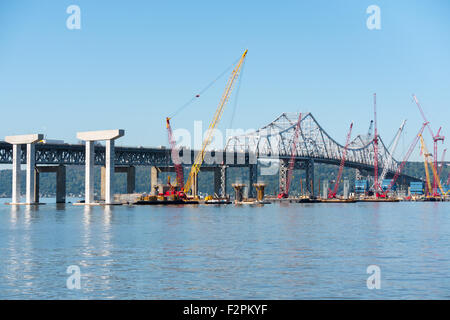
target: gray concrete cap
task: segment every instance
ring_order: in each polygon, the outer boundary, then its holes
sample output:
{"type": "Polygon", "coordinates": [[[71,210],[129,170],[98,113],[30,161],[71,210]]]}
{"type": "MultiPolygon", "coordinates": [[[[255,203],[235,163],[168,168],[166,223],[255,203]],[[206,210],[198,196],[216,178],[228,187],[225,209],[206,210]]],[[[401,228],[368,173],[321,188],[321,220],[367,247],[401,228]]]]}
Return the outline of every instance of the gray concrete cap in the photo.
{"type": "Polygon", "coordinates": [[[38,141],[43,140],[44,135],[42,134],[30,134],[26,135],[5,136],[5,141],[11,144],[26,144],[38,142],[38,141]]]}
{"type": "Polygon", "coordinates": [[[124,136],[125,132],[123,129],[115,129],[113,130],[94,131],[82,132],[78,132],[77,134],[77,138],[81,140],[88,141],[109,140],[111,140],[119,138],[123,136],[124,136]]]}

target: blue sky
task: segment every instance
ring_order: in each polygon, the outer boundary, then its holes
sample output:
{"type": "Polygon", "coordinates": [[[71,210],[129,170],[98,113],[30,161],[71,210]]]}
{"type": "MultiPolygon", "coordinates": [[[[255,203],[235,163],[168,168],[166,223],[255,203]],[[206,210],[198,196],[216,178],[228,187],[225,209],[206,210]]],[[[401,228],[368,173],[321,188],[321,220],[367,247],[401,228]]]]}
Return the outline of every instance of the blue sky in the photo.
{"type": "MultiPolygon", "coordinates": [[[[7,135],[41,132],[52,138],[75,142],[76,131],[124,128],[127,135],[118,141],[119,145],[157,146],[168,143],[164,119],[220,74],[248,48],[249,52],[242,77],[233,124],[234,128],[257,128],[269,122],[283,112],[310,111],[333,137],[343,144],[350,121],[355,121],[354,134],[366,132],[373,113],[372,94],[377,92],[379,132],[388,143],[404,118],[408,120],[405,137],[399,147],[399,152],[405,151],[423,121],[411,98],[412,92],[417,95],[435,131],[443,125],[443,135],[448,135],[450,94],[450,2],[446,0],[422,1],[343,0],[339,1],[157,1],[23,1],[1,0],[0,5],[0,102],[1,114],[0,139],[7,135]],[[368,30],[366,26],[366,8],[373,3],[381,8],[381,30],[368,30]],[[66,7],[76,3],[81,9],[81,30],[66,29],[66,7]]],[[[173,128],[193,129],[193,120],[203,120],[206,127],[211,119],[227,79],[226,75],[195,102],[172,120],[173,128]]],[[[225,111],[220,128],[229,127],[234,103],[233,98],[225,111]]]]}

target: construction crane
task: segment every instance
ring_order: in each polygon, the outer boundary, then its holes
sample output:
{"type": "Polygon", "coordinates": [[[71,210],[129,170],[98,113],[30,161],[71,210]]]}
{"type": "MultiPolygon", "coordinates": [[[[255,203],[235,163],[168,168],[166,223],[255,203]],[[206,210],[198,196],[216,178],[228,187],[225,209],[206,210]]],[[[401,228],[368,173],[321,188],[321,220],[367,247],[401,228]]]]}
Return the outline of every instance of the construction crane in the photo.
{"type": "Polygon", "coordinates": [[[410,156],[414,150],[425,128],[428,124],[426,121],[422,126],[418,133],[414,138],[412,143],[411,144],[400,165],[398,166],[394,176],[386,190],[385,190],[383,194],[379,195],[381,197],[385,198],[388,192],[389,192],[396,182],[410,156]]]}
{"type": "Polygon", "coordinates": [[[177,150],[175,139],[174,141],[172,129],[170,123],[170,119],[168,116],[166,119],[166,126],[168,133],[168,138],[171,150],[171,154],[172,160],[173,161],[176,173],[176,177],[177,185],[180,189],[179,194],[179,196],[184,197],[186,197],[185,196],[182,190],[183,190],[184,184],[184,177],[183,168],[180,161],[178,149],[177,150]]]}
{"type": "MultiPolygon", "coordinates": [[[[215,113],[206,133],[205,139],[204,139],[201,150],[197,154],[194,161],[190,171],[189,176],[187,180],[183,190],[185,194],[189,194],[192,188],[194,182],[197,176],[204,159],[207,148],[211,142],[213,137],[214,131],[220,121],[222,115],[227,102],[233,89],[235,82],[239,75],[243,65],[245,58],[247,54],[248,50],[245,50],[235,68],[234,68],[228,81],[225,89],[215,113]]],[[[196,196],[194,193],[194,197],[196,196]]]]}
{"type": "Polygon", "coordinates": [[[344,166],[346,160],[346,156],[348,148],[350,141],[353,124],[353,122],[352,122],[348,133],[345,146],[343,151],[342,152],[341,160],[337,178],[335,182],[335,184],[333,190],[329,190],[328,198],[330,199],[332,198],[336,198],[336,196],[339,186],[344,166]]]}
{"type": "Polygon", "coordinates": [[[373,188],[377,196],[379,196],[379,190],[383,191],[382,190],[379,184],[378,179],[378,138],[377,123],[376,102],[376,93],[374,93],[374,137],[373,141],[374,153],[374,183],[373,188]]]}
{"type": "Polygon", "coordinates": [[[395,152],[402,133],[406,122],[406,120],[404,120],[399,128],[395,137],[393,141],[392,146],[389,152],[389,155],[385,161],[383,165],[383,170],[379,178],[379,181],[383,182],[387,174],[387,173],[393,162],[393,156],[395,152]]]}
{"type": "MultiPolygon", "coordinates": [[[[431,190],[431,185],[428,168],[429,163],[433,173],[434,179],[437,183],[438,187],[441,192],[441,195],[445,196],[447,194],[444,190],[439,179],[437,172],[435,168],[430,162],[427,158],[432,157],[432,154],[428,152],[425,142],[423,138],[422,134],[420,134],[421,148],[422,153],[424,157],[424,163],[426,175],[427,183],[429,190],[431,190]]],[[[432,196],[434,197],[439,196],[439,194],[433,192],[432,196]]]]}
{"type": "Polygon", "coordinates": [[[302,114],[300,113],[295,129],[292,142],[291,149],[291,153],[290,157],[288,170],[287,175],[285,190],[280,190],[280,194],[279,192],[278,197],[280,199],[284,198],[288,198],[289,194],[290,185],[292,177],[293,170],[294,170],[296,147],[297,145],[300,128],[301,121],[302,117],[302,114]]]}
{"type": "Polygon", "coordinates": [[[429,194],[432,190],[432,185],[430,179],[428,163],[429,163],[428,157],[429,157],[433,156],[425,149],[425,145],[424,140],[422,135],[420,135],[421,149],[420,154],[423,155],[424,159],[424,167],[425,171],[427,188],[426,192],[426,196],[429,196],[429,194]]]}
{"type": "MultiPolygon", "coordinates": [[[[433,164],[435,170],[437,171],[437,155],[438,149],[437,145],[438,141],[442,141],[443,144],[445,137],[440,135],[441,128],[440,127],[436,135],[434,135],[433,130],[432,132],[431,126],[427,119],[419,102],[416,96],[413,93],[413,99],[415,102],[425,122],[428,123],[427,127],[432,137],[434,143],[433,164]]],[[[437,195],[437,182],[435,178],[433,178],[433,194],[437,195]]]]}
{"type": "Polygon", "coordinates": [[[441,175],[443,170],[445,160],[445,156],[447,151],[447,149],[444,149],[443,152],[441,159],[441,160],[440,164],[441,163],[438,174],[439,178],[439,180],[441,179],[441,175]]]}

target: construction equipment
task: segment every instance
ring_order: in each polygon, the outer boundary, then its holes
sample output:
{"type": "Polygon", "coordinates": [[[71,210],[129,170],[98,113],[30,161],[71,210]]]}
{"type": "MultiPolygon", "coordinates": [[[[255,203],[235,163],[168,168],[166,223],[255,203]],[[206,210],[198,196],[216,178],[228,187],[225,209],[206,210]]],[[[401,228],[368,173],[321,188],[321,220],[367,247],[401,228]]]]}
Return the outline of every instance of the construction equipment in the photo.
{"type": "Polygon", "coordinates": [[[278,197],[280,199],[284,198],[288,198],[289,194],[289,190],[292,177],[292,174],[294,169],[296,148],[301,124],[302,114],[300,113],[295,129],[292,141],[291,149],[291,153],[289,163],[289,167],[288,167],[286,183],[285,190],[280,190],[280,194],[279,192],[278,197]]]}
{"type": "Polygon", "coordinates": [[[353,122],[352,122],[348,133],[346,143],[343,151],[342,152],[341,160],[337,178],[333,189],[329,191],[328,198],[331,199],[336,198],[336,196],[340,182],[341,177],[343,172],[343,169],[345,164],[347,151],[350,141],[353,124],[353,122]]]}
{"type": "Polygon", "coordinates": [[[387,195],[390,191],[394,185],[409,158],[417,144],[425,128],[428,124],[428,122],[424,122],[418,134],[414,137],[413,141],[410,146],[410,147],[405,155],[403,160],[399,166],[398,166],[395,174],[389,185],[382,195],[381,193],[378,197],[386,198],[387,195]]]}
{"type": "Polygon", "coordinates": [[[171,149],[171,153],[172,161],[174,164],[175,169],[176,173],[176,178],[177,184],[180,189],[179,193],[178,191],[180,197],[185,198],[185,195],[183,191],[184,183],[184,177],[183,168],[181,164],[181,162],[179,158],[179,153],[174,140],[172,130],[170,123],[170,119],[168,116],[166,119],[166,126],[168,133],[168,138],[171,149]]]}
{"type": "MultiPolygon", "coordinates": [[[[247,54],[248,50],[245,50],[236,66],[233,70],[227,84],[224,92],[211,122],[206,133],[206,136],[203,142],[201,150],[197,154],[194,161],[190,171],[189,176],[184,186],[183,190],[185,194],[189,194],[192,190],[191,190],[199,171],[205,157],[206,149],[211,142],[213,137],[214,131],[220,121],[222,115],[226,104],[229,98],[236,80],[238,77],[242,68],[245,58],[247,54]]],[[[196,193],[192,196],[196,197],[196,193]]]]}
{"type": "MultiPolygon", "coordinates": [[[[415,102],[424,120],[427,124],[428,129],[432,137],[434,143],[433,164],[435,170],[437,171],[437,153],[438,151],[437,142],[440,141],[444,142],[445,137],[440,135],[441,128],[440,127],[436,135],[435,136],[433,132],[430,124],[426,118],[422,108],[416,96],[413,93],[413,99],[415,102]]],[[[433,178],[433,194],[437,196],[437,183],[436,178],[433,178]]]]}
{"type": "MultiPolygon", "coordinates": [[[[424,163],[426,175],[427,183],[429,190],[432,190],[431,187],[431,183],[429,175],[428,166],[429,163],[430,165],[433,173],[434,179],[436,182],[440,191],[441,191],[441,195],[443,196],[447,195],[442,186],[436,170],[427,158],[432,157],[432,154],[428,152],[425,142],[423,138],[422,134],[420,134],[421,148],[422,153],[424,157],[424,163]]],[[[439,197],[440,195],[433,190],[431,195],[433,197],[439,197]]]]}
{"type": "Polygon", "coordinates": [[[441,175],[445,164],[444,165],[445,160],[445,156],[447,151],[447,149],[444,149],[443,152],[441,159],[441,160],[440,164],[441,163],[438,174],[439,178],[439,180],[441,179],[441,175]]]}
{"type": "Polygon", "coordinates": [[[406,122],[406,120],[404,120],[399,128],[395,137],[391,148],[389,152],[389,154],[383,165],[383,170],[379,178],[379,181],[383,181],[386,177],[387,173],[393,162],[393,157],[402,133],[406,122]]]}
{"type": "Polygon", "coordinates": [[[382,191],[378,181],[378,138],[377,123],[376,102],[376,93],[374,93],[374,137],[373,141],[374,153],[374,183],[373,188],[378,197],[379,196],[378,192],[381,190],[382,191]]]}

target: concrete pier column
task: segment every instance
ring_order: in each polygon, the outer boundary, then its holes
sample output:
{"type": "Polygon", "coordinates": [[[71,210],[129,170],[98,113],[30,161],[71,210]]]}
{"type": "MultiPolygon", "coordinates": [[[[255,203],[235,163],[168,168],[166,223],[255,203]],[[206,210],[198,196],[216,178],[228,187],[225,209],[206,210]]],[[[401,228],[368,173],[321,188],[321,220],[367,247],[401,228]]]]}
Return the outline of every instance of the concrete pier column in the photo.
{"type": "Polygon", "coordinates": [[[114,162],[115,153],[114,146],[114,140],[110,139],[112,140],[106,140],[105,161],[106,166],[105,164],[106,169],[105,174],[105,204],[111,204],[113,201],[113,181],[112,181],[114,174],[114,167],[115,169],[114,162]]]}
{"type": "Polygon", "coordinates": [[[26,203],[28,204],[32,204],[36,203],[34,185],[35,187],[35,147],[33,143],[28,143],[27,146],[27,153],[26,176],[26,203]]]}
{"type": "Polygon", "coordinates": [[[95,163],[94,141],[86,141],[85,150],[85,204],[90,204],[94,203],[94,161],[95,163]]]}
{"type": "Polygon", "coordinates": [[[349,189],[350,183],[349,185],[349,180],[344,180],[343,189],[343,195],[344,199],[348,199],[349,197],[349,189]]]}
{"type": "Polygon", "coordinates": [[[35,166],[34,173],[34,196],[36,203],[39,203],[40,201],[39,197],[40,187],[39,181],[40,177],[40,173],[38,168],[36,167],[35,166]]]}
{"type": "Polygon", "coordinates": [[[134,193],[135,191],[136,172],[136,168],[133,166],[131,166],[126,169],[128,169],[127,174],[127,193],[130,194],[134,193]]]}
{"type": "Polygon", "coordinates": [[[233,189],[234,187],[235,193],[235,202],[242,202],[243,200],[243,193],[246,186],[245,184],[235,183],[236,184],[232,184],[233,189]]]}
{"type": "Polygon", "coordinates": [[[12,203],[16,204],[20,203],[20,176],[21,154],[21,145],[26,144],[27,146],[27,163],[26,167],[27,171],[26,176],[26,204],[32,204],[36,203],[34,186],[35,178],[35,148],[34,143],[43,139],[43,134],[31,134],[29,135],[23,135],[9,136],[5,137],[5,141],[13,145],[13,155],[12,163],[13,161],[12,176],[12,203]]]}
{"type": "Polygon", "coordinates": [[[194,198],[196,198],[198,197],[198,173],[194,174],[192,178],[193,180],[191,186],[192,184],[192,196],[193,194],[194,198]]]}
{"type": "Polygon", "coordinates": [[[113,204],[113,191],[112,180],[114,172],[114,162],[115,156],[114,145],[114,141],[124,135],[124,130],[120,129],[113,130],[96,131],[84,132],[77,132],[77,138],[86,142],[85,164],[86,166],[85,175],[85,204],[94,204],[94,165],[95,163],[94,142],[106,140],[105,157],[105,174],[104,178],[105,184],[104,190],[105,196],[105,204],[113,204]]]}
{"type": "Polygon", "coordinates": [[[328,197],[329,182],[328,180],[324,180],[323,183],[322,197],[323,199],[327,199],[328,197]]]}
{"type": "Polygon", "coordinates": [[[256,183],[257,179],[257,165],[255,164],[250,164],[249,167],[249,171],[248,198],[255,198],[256,196],[256,194],[254,184],[256,183]]]}
{"type": "Polygon", "coordinates": [[[151,169],[151,194],[153,195],[157,195],[156,192],[156,188],[158,184],[159,172],[158,168],[154,166],[152,166],[151,169]]]}
{"type": "Polygon", "coordinates": [[[20,203],[20,195],[21,183],[20,179],[21,167],[21,146],[17,144],[13,144],[13,151],[12,160],[13,164],[12,169],[12,203],[20,203]]]}
{"type": "Polygon", "coordinates": [[[314,160],[311,159],[306,162],[306,188],[308,192],[311,196],[314,196],[314,160]]]}
{"type": "Polygon", "coordinates": [[[56,176],[56,203],[65,203],[66,201],[66,166],[64,165],[60,165],[57,167],[56,176]]]}

